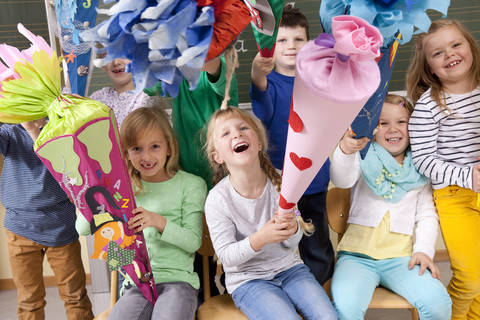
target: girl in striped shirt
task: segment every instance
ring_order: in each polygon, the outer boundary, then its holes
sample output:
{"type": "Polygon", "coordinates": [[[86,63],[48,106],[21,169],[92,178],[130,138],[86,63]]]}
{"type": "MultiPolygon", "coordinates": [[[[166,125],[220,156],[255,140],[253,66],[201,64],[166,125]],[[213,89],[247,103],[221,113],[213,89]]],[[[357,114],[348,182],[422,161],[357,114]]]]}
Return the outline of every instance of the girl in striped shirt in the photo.
{"type": "Polygon", "coordinates": [[[460,22],[452,20],[439,20],[432,23],[427,33],[419,34],[413,59],[407,73],[407,91],[410,98],[415,104],[415,109],[409,121],[409,129],[413,161],[419,172],[432,179],[434,200],[439,214],[441,229],[450,258],[453,276],[447,288],[452,300],[452,319],[480,319],[480,205],[478,193],[480,190],[480,51],[473,36],[460,22]]]}

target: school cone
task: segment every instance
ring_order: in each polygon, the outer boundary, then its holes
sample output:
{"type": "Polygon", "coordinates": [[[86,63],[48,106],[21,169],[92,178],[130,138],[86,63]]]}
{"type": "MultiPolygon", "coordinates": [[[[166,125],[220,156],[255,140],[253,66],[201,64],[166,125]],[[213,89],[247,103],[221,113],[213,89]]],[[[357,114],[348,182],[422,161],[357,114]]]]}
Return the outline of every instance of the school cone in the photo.
{"type": "Polygon", "coordinates": [[[380,82],[380,73],[375,58],[379,56],[382,43],[382,36],[378,30],[360,18],[352,16],[337,16],[332,19],[332,34],[322,34],[316,39],[307,43],[300,51],[297,58],[297,66],[293,92],[284,165],[282,186],[278,213],[286,213],[294,207],[324,163],[342,136],[362,107],[376,90],[380,82]]]}
{"type": "Polygon", "coordinates": [[[0,64],[0,78],[2,85],[0,89],[0,121],[8,123],[17,123],[39,119],[48,116],[49,120],[36,140],[34,146],[35,152],[87,221],[91,223],[91,231],[97,238],[104,238],[111,241],[101,244],[96,240],[93,247],[107,252],[107,262],[111,270],[123,267],[147,299],[153,304],[158,296],[153,278],[147,277],[138,278],[138,273],[151,276],[152,272],[144,237],[142,232],[135,234],[126,227],[126,223],[132,216],[131,211],[136,207],[135,200],[121,144],[116,121],[110,108],[98,101],[75,95],[61,95],[61,59],[41,37],[35,36],[19,23],[18,30],[33,43],[30,48],[21,51],[5,44],[0,46],[0,57],[8,66],[0,64]],[[121,237],[102,236],[101,227],[108,222],[120,222],[119,227],[121,237]],[[112,255],[111,250],[118,247],[128,251],[122,251],[119,256],[112,255]]]}

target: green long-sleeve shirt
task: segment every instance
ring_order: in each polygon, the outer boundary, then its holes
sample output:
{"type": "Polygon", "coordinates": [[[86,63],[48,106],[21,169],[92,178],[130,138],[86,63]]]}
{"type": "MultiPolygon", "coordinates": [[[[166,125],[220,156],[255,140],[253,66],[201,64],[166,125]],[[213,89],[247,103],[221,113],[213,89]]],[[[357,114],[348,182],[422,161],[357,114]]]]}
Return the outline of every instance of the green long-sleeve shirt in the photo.
{"type": "Polygon", "coordinates": [[[144,193],[135,197],[137,206],[162,215],[168,220],[163,233],[160,233],[155,227],[149,227],[143,230],[154,277],[156,283],[179,281],[190,283],[194,288],[199,289],[199,277],[193,270],[193,265],[195,253],[201,245],[202,228],[203,224],[202,220],[207,189],[204,181],[198,177],[180,170],[173,178],[165,182],[153,183],[142,181],[145,191],[144,193]]]}

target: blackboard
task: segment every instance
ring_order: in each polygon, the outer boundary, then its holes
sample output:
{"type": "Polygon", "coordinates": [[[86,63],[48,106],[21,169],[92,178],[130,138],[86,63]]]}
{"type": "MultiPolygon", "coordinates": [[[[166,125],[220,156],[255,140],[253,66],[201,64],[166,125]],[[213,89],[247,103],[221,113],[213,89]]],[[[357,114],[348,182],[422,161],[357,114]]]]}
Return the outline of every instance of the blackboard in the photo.
{"type": "MultiPolygon", "coordinates": [[[[6,43],[22,49],[27,48],[29,45],[25,38],[17,32],[16,26],[19,21],[35,34],[43,36],[48,41],[49,37],[46,19],[45,0],[0,0],[0,43],[6,43]]],[[[249,25],[242,33],[236,46],[239,57],[240,66],[236,72],[238,81],[239,97],[241,103],[250,103],[248,92],[250,83],[250,73],[251,63],[256,53],[257,49],[251,27],[249,25]]],[[[480,44],[480,0],[452,0],[448,13],[448,18],[460,20],[472,33],[480,44]]],[[[398,52],[389,90],[396,91],[405,89],[404,78],[412,55],[415,39],[412,39],[409,43],[399,46],[398,52]]],[[[310,24],[310,38],[314,38],[322,32],[318,14],[321,0],[302,0],[300,1],[286,1],[285,3],[291,2],[305,14],[310,24]]],[[[92,93],[100,88],[111,84],[110,80],[100,69],[94,69],[88,93],[92,93]]],[[[442,18],[440,13],[433,11],[428,13],[433,21],[442,18]]],[[[103,15],[98,17],[98,21],[107,18],[103,15]]]]}

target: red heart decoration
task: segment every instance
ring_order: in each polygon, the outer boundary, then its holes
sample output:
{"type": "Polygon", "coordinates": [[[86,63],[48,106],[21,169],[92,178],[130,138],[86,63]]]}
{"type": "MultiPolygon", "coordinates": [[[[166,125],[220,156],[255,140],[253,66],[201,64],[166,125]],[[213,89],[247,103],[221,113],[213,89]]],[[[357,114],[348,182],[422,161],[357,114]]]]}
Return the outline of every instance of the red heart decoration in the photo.
{"type": "Polygon", "coordinates": [[[288,119],[289,124],[293,131],[297,133],[302,131],[303,129],[303,123],[301,119],[297,113],[293,110],[293,102],[292,100],[290,110],[289,121],[288,119]]]}
{"type": "Polygon", "coordinates": [[[290,154],[290,158],[294,165],[301,171],[302,171],[311,167],[312,165],[312,160],[308,158],[304,157],[300,157],[296,154],[292,152],[290,154]]]}
{"type": "Polygon", "coordinates": [[[295,203],[290,203],[286,201],[284,197],[280,194],[279,207],[286,210],[291,209],[295,206],[295,203]]]}

